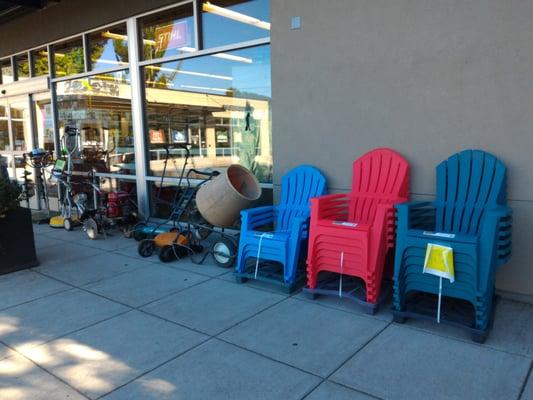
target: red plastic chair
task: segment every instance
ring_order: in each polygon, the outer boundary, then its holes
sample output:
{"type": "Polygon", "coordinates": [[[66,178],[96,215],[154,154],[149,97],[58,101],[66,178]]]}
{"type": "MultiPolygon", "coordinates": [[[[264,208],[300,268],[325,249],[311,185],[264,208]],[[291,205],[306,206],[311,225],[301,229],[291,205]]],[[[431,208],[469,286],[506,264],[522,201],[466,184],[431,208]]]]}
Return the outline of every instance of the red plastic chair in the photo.
{"type": "Polygon", "coordinates": [[[379,298],[387,253],[394,245],[394,204],[407,201],[409,186],[409,164],[401,155],[391,149],[379,148],[367,153],[353,163],[352,192],[347,194],[334,194],[311,199],[311,208],[310,231],[307,266],[307,282],[310,292],[317,287],[318,275],[322,270],[360,278],[366,283],[366,302],[376,304],[379,298]]]}

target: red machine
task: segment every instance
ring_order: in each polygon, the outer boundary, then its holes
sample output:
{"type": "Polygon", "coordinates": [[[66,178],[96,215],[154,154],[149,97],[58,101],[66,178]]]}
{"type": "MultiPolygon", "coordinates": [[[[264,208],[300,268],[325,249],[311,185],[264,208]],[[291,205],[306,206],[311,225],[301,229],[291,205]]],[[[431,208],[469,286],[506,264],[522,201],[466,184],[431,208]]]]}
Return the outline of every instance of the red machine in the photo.
{"type": "Polygon", "coordinates": [[[130,197],[128,193],[123,191],[115,191],[107,193],[107,218],[113,218],[124,217],[128,215],[132,212],[130,205],[130,197]]]}
{"type": "Polygon", "coordinates": [[[100,190],[97,185],[93,184],[94,193],[99,199],[99,204],[96,208],[85,211],[81,218],[84,230],[91,239],[96,239],[99,233],[106,234],[106,231],[114,227],[120,227],[125,237],[130,237],[132,233],[133,227],[137,221],[136,212],[136,206],[129,193],[121,190],[106,192],[100,190]]]}
{"type": "Polygon", "coordinates": [[[308,288],[304,290],[314,298],[320,294],[352,298],[368,306],[371,313],[376,311],[381,288],[387,254],[394,246],[394,204],[408,200],[409,180],[409,165],[403,157],[391,149],[381,148],[367,153],[353,163],[352,192],[348,194],[333,194],[311,199],[311,212],[307,275],[308,288]],[[354,296],[353,290],[343,286],[343,275],[362,279],[365,284],[363,298],[354,296]],[[325,271],[334,272],[337,279],[334,288],[319,285],[319,273],[325,271]]]}

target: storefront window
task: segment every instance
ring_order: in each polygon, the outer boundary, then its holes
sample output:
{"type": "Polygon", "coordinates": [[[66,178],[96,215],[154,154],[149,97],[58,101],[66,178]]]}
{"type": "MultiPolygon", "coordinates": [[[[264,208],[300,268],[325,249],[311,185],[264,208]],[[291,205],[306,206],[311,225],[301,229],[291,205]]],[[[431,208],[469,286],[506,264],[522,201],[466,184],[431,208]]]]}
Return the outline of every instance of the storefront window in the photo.
{"type": "Polygon", "coordinates": [[[87,171],[93,168],[102,173],[107,172],[125,174],[135,174],[133,133],[131,115],[131,93],[129,73],[125,71],[97,75],[86,78],[56,83],[58,114],[59,118],[60,136],[64,133],[66,126],[78,128],[80,135],[75,155],[75,169],[87,171]]]}
{"type": "Polygon", "coordinates": [[[7,105],[4,103],[0,103],[0,151],[10,151],[11,149],[9,137],[8,117],[7,114],[7,105]]]}
{"type": "Polygon", "coordinates": [[[15,56],[15,63],[17,71],[17,79],[20,80],[28,79],[30,76],[30,71],[28,57],[27,53],[15,56]]]}
{"type": "Polygon", "coordinates": [[[33,52],[33,60],[34,76],[41,76],[48,75],[49,73],[48,53],[45,47],[41,49],[35,50],[33,52]]]}
{"type": "Polygon", "coordinates": [[[30,126],[31,122],[28,101],[25,99],[10,104],[10,112],[14,141],[14,151],[27,151],[31,133],[30,126]]]}
{"type": "Polygon", "coordinates": [[[11,61],[9,58],[2,60],[0,60],[0,69],[1,75],[0,73],[1,82],[2,84],[6,84],[10,83],[14,81],[13,70],[11,65],[11,61]]]}
{"type": "Polygon", "coordinates": [[[144,17],[139,20],[139,28],[141,32],[143,45],[143,57],[145,60],[171,56],[196,50],[194,31],[193,6],[192,3],[152,15],[144,17]]]}
{"type": "Polygon", "coordinates": [[[222,169],[234,163],[239,163],[252,171],[261,182],[272,183],[271,120],[270,46],[266,45],[253,48],[144,67],[146,105],[148,125],[148,139],[150,154],[150,171],[152,175],[162,176],[168,149],[170,159],[166,171],[166,176],[178,176],[187,146],[191,156],[189,167],[199,169],[211,168],[222,169]]]}
{"type": "Polygon", "coordinates": [[[81,37],[62,43],[53,45],[54,54],[55,74],[56,77],[61,77],[84,72],[84,58],[83,43],[81,37]]]}
{"type": "Polygon", "coordinates": [[[214,0],[212,1],[202,1],[202,15],[203,43],[205,48],[209,48],[261,38],[268,38],[270,35],[270,0],[214,0]]]}
{"type": "Polygon", "coordinates": [[[91,58],[91,69],[95,71],[120,66],[124,66],[128,64],[128,48],[126,25],[119,25],[94,33],[89,36],[89,42],[91,58]]]}
{"type": "Polygon", "coordinates": [[[51,102],[49,98],[44,100],[39,100],[34,102],[35,110],[35,118],[37,137],[36,146],[40,148],[53,152],[54,148],[53,118],[51,108],[51,102]]]}

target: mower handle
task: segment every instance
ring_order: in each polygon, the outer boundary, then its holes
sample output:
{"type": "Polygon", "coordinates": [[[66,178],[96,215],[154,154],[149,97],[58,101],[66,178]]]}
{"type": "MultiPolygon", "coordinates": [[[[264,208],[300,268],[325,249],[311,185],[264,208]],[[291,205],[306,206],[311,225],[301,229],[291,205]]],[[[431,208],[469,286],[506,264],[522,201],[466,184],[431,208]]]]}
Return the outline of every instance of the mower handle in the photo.
{"type": "Polygon", "coordinates": [[[188,171],[187,175],[188,177],[191,173],[195,173],[198,175],[202,175],[208,177],[215,177],[219,175],[220,173],[220,172],[215,170],[215,171],[210,172],[204,171],[200,171],[193,168],[188,171]]]}

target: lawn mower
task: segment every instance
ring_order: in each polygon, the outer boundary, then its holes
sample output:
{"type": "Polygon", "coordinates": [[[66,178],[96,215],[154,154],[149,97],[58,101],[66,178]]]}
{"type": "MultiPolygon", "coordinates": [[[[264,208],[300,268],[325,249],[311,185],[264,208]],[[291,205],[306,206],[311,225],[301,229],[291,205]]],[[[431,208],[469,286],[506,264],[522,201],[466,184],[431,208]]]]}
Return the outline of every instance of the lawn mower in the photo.
{"type": "Polygon", "coordinates": [[[93,188],[94,207],[91,210],[86,208],[80,218],[83,224],[83,228],[90,239],[96,239],[100,233],[107,237],[107,231],[116,227],[120,228],[125,237],[130,237],[133,231],[133,227],[137,220],[137,207],[131,196],[128,192],[120,190],[114,191],[104,191],[100,189],[96,182],[96,178],[94,170],[89,173],[91,180],[90,184],[93,188]]]}

